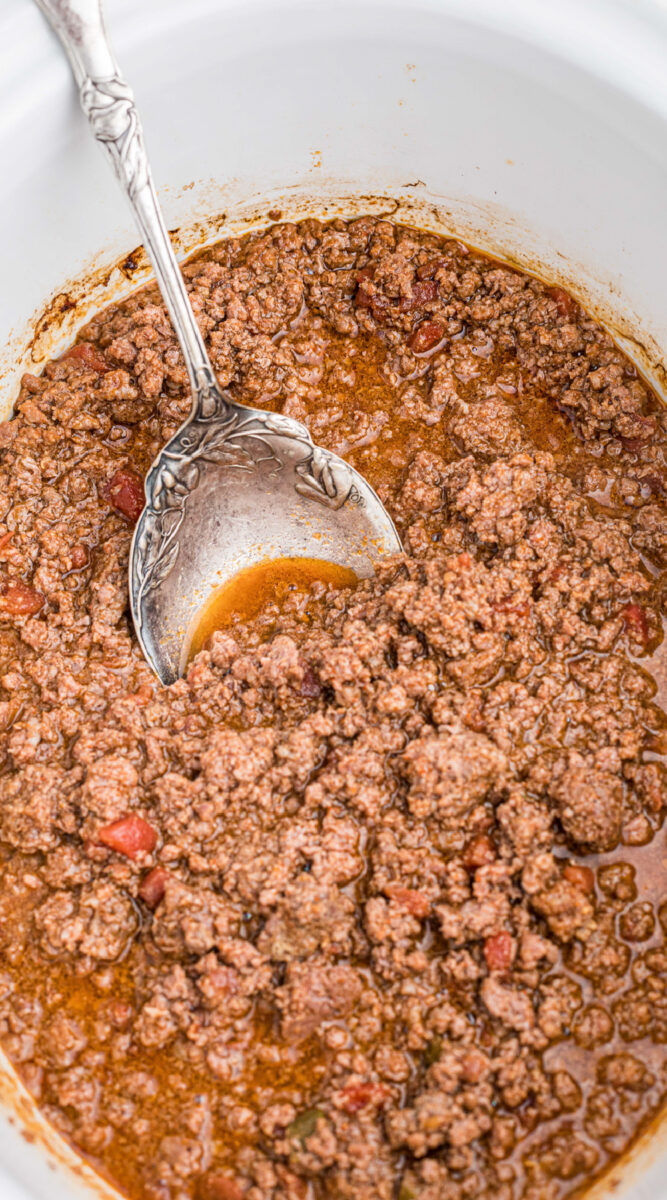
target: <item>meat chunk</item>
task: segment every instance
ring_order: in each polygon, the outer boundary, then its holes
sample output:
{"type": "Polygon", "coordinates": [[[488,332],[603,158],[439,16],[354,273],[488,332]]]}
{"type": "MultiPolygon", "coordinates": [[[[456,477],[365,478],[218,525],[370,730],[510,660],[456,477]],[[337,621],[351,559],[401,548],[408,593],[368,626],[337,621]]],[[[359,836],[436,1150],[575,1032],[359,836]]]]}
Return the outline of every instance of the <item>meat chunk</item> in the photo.
{"type": "Polygon", "coordinates": [[[586,893],[579,887],[564,877],[552,886],[532,896],[531,901],[532,907],[546,919],[549,928],[557,939],[564,942],[570,941],[576,936],[585,936],[586,929],[593,917],[594,907],[586,893]]]}
{"type": "Polygon", "coordinates": [[[523,1032],[532,1029],[535,1019],[533,1007],[529,995],[515,987],[503,983],[494,975],[490,975],[483,981],[480,994],[483,1002],[491,1015],[497,1018],[510,1028],[523,1032]]]}
{"type": "Polygon", "coordinates": [[[354,909],[354,902],[336,887],[320,883],[305,873],[288,886],[276,910],[270,915],[258,940],[258,948],[275,961],[288,961],[321,951],[328,953],[349,953],[354,909]]]}
{"type": "Polygon", "coordinates": [[[354,968],[341,964],[332,964],[321,958],[315,958],[305,962],[292,961],[288,966],[285,983],[275,994],[281,1015],[281,1035],[288,1041],[297,1042],[307,1037],[320,1028],[323,1022],[345,1016],[359,1001],[363,988],[360,976],[354,968]]]}
{"type": "Polygon", "coordinates": [[[500,788],[506,778],[507,762],[505,755],[484,735],[468,731],[457,731],[425,735],[411,743],[401,757],[401,768],[408,781],[407,802],[411,812],[418,817],[436,815],[446,825],[458,825],[478,802],[493,788],[500,788]]]}
{"type": "Polygon", "coordinates": [[[50,850],[58,845],[62,833],[74,833],[78,824],[65,772],[54,766],[30,763],[20,775],[6,775],[0,778],[0,835],[6,843],[24,850],[50,850]]]}
{"type": "Polygon", "coordinates": [[[228,901],[208,888],[193,888],[187,886],[171,875],[164,883],[163,898],[157,910],[152,929],[153,941],[163,954],[177,957],[187,954],[202,955],[234,934],[238,926],[238,914],[228,901]]]}
{"type": "Polygon", "coordinates": [[[560,779],[554,793],[560,819],[566,834],[575,845],[598,851],[614,849],[620,839],[622,819],[622,786],[619,779],[608,772],[581,766],[572,766],[567,769],[560,779]]]}
{"type": "Polygon", "coordinates": [[[138,775],[136,768],[128,758],[115,754],[106,754],[89,765],[83,789],[82,801],[87,811],[104,822],[110,822],[120,817],[127,809],[137,793],[138,775]]]}
{"type": "Polygon", "coordinates": [[[35,910],[34,921],[41,946],[49,957],[56,957],[62,954],[75,955],[79,954],[103,961],[112,961],[120,955],[136,932],[138,927],[136,912],[128,895],[110,881],[99,880],[76,891],[55,891],[35,910]]]}

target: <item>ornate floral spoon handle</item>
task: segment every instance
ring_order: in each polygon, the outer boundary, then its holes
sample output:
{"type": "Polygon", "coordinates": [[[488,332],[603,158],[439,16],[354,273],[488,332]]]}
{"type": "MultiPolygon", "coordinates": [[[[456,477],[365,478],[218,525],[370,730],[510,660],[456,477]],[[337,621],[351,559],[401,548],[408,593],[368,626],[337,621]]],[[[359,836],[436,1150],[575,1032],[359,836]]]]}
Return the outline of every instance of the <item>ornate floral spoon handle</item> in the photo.
{"type": "Polygon", "coordinates": [[[227,403],[217,383],[169,238],[154,189],[139,116],[132,91],[122,76],[107,37],[102,10],[102,0],[35,0],[64,45],[78,86],[81,105],[96,138],[106,152],[132,209],[185,358],[193,395],[193,411],[208,419],[225,411],[227,403]]]}

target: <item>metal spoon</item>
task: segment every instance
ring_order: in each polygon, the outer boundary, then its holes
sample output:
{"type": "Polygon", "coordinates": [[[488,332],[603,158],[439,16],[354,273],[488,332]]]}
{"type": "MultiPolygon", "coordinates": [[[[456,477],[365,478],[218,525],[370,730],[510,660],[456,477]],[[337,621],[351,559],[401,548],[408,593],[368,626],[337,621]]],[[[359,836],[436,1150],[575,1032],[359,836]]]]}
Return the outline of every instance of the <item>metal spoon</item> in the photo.
{"type": "Polygon", "coordinates": [[[81,104],[96,138],[104,148],[131,205],[186,362],[193,398],[191,415],[157,457],[145,480],[146,504],[133,536],[129,570],[130,601],[136,632],[146,658],[164,684],[172,682],[183,672],[195,617],[211,594],[241,569],[268,558],[301,557],[324,559],[351,568],[359,578],[371,576],[377,557],[402,549],[397,531],[374,491],[357,471],[334,454],[314,444],[305,426],[291,418],[238,404],[217,383],[157,202],[133,93],[121,75],[106,34],[100,0],[36,0],[67,52],[78,87],[81,104]]]}

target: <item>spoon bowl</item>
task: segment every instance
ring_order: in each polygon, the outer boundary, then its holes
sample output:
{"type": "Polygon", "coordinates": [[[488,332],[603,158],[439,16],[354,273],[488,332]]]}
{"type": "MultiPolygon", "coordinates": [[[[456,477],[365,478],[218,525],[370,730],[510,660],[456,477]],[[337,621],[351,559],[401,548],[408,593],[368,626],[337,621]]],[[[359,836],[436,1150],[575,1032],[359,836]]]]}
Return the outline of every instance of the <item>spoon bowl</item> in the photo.
{"type": "Polygon", "coordinates": [[[106,34],[100,0],[36,0],[65,47],[92,132],[106,152],[133,211],[184,356],[192,392],[192,414],[158,456],[145,481],[146,502],[133,537],[129,568],[130,604],[137,635],[146,658],[164,684],[172,683],[184,671],[196,617],[215,589],[228,582],[239,571],[267,558],[321,558],[352,570],[359,579],[371,575],[377,558],[402,548],[392,521],[370,486],[348,463],[313,443],[305,426],[291,418],[238,404],[219,387],[172,248],[153,185],[140,119],[131,89],[120,72],[106,34]]]}
{"type": "Polygon", "coordinates": [[[359,579],[371,576],[376,558],[400,550],[400,542],[393,523],[372,488],[357,471],[339,457],[313,444],[305,425],[282,415],[239,405],[216,388],[216,406],[211,416],[192,415],[161,452],[146,478],[146,505],[135,530],[130,557],[130,596],[136,632],[146,656],[163,682],[172,682],[185,668],[197,619],[213,592],[242,570],[266,559],[298,558],[326,560],[351,569],[359,579]]]}

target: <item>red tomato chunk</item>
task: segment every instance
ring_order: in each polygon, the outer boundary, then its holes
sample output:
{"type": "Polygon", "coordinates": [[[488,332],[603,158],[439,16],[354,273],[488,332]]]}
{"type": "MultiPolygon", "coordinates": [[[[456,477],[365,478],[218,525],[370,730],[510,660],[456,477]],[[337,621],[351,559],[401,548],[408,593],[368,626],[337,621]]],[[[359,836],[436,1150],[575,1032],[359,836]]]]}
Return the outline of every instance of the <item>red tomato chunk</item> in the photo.
{"type": "Polygon", "coordinates": [[[642,606],[635,603],[628,603],[622,611],[622,614],[626,629],[632,638],[640,642],[645,645],[649,639],[649,633],[648,620],[646,611],[642,606]]]}
{"type": "Polygon", "coordinates": [[[31,586],[19,581],[5,585],[2,591],[1,600],[1,607],[12,616],[34,616],[40,611],[46,601],[44,595],[31,586]]]}
{"type": "Polygon", "coordinates": [[[487,938],[484,944],[484,954],[489,970],[493,972],[505,972],[510,968],[514,955],[514,943],[510,934],[505,931],[502,931],[487,938]]]}
{"type": "Polygon", "coordinates": [[[559,314],[563,318],[568,321],[572,320],[576,314],[577,307],[576,302],[565,290],[557,286],[547,288],[547,293],[555,303],[559,314]]]}
{"type": "Polygon", "coordinates": [[[109,367],[105,359],[99,350],[89,342],[81,342],[76,344],[66,351],[62,358],[78,360],[85,366],[100,373],[107,371],[109,367]]]}
{"type": "Polygon", "coordinates": [[[145,505],[145,498],[143,480],[136,472],[128,468],[117,470],[103,491],[104,496],[116,511],[133,523],[138,520],[145,505]]]}
{"type": "Polygon", "coordinates": [[[88,550],[85,545],[75,544],[70,548],[70,557],[72,565],[72,569],[78,570],[84,567],[88,562],[88,550]]]}
{"type": "Polygon", "coordinates": [[[170,872],[161,867],[155,867],[145,876],[138,890],[138,894],[140,898],[149,908],[154,909],[159,905],[164,896],[166,883],[170,876],[170,872]]]}
{"type": "Polygon", "coordinates": [[[130,814],[104,827],[99,831],[98,838],[99,842],[111,849],[132,859],[136,858],[142,852],[150,852],[155,848],[158,838],[156,830],[143,818],[137,814],[130,814]]]}
{"type": "Polygon", "coordinates": [[[390,1089],[384,1084],[372,1082],[360,1082],[350,1084],[343,1088],[340,1097],[341,1107],[349,1113],[355,1113],[369,1106],[382,1107],[390,1097],[390,1089]]]}
{"type": "Polygon", "coordinates": [[[412,915],[421,918],[427,917],[431,907],[429,898],[419,891],[407,888],[397,884],[389,884],[384,889],[385,894],[412,915]]]}
{"type": "Polygon", "coordinates": [[[463,864],[467,870],[473,871],[478,869],[495,861],[496,854],[494,844],[488,835],[483,834],[473,839],[464,849],[463,854],[463,864]]]}
{"type": "Polygon", "coordinates": [[[360,272],[358,279],[358,286],[354,298],[355,307],[369,309],[377,322],[382,323],[387,317],[392,307],[391,303],[384,294],[374,289],[369,283],[369,275],[360,272]]]}
{"type": "Polygon", "coordinates": [[[425,353],[433,349],[442,338],[444,334],[444,328],[439,322],[426,320],[421,323],[413,332],[408,339],[408,344],[411,350],[416,354],[420,354],[425,353]]]}
{"type": "Polygon", "coordinates": [[[436,299],[438,295],[438,286],[435,280],[416,281],[412,286],[411,296],[402,298],[399,303],[399,307],[401,311],[409,311],[414,310],[436,299]]]}

